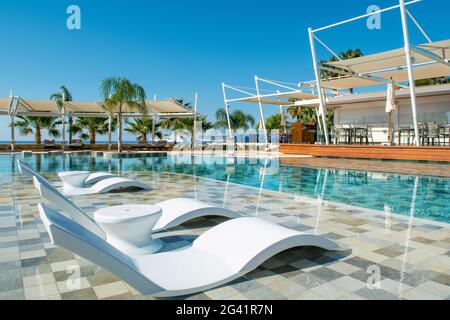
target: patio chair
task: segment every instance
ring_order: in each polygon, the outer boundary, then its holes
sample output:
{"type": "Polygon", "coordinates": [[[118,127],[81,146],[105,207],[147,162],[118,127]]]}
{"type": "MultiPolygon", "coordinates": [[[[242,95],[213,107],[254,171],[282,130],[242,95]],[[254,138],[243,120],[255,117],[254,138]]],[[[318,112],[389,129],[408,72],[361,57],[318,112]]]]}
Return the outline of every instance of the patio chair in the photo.
{"type": "Polygon", "coordinates": [[[438,124],[434,122],[429,122],[425,124],[426,131],[425,129],[425,137],[424,137],[428,145],[430,145],[430,141],[433,146],[435,145],[435,141],[436,139],[439,146],[440,144],[440,132],[438,124]]]}
{"type": "Polygon", "coordinates": [[[44,149],[55,149],[56,147],[56,145],[55,140],[46,140],[48,139],[44,140],[44,145],[43,143],[44,149]]]}
{"type": "Polygon", "coordinates": [[[68,148],[71,149],[81,149],[83,147],[82,140],[80,139],[74,139],[73,138],[72,143],[68,144],[68,148]]]}
{"type": "Polygon", "coordinates": [[[439,139],[442,139],[444,147],[445,146],[446,146],[448,142],[449,147],[450,145],[450,124],[445,124],[440,126],[440,130],[439,139]]]}
{"type": "MultiPolygon", "coordinates": [[[[63,181],[63,193],[66,195],[81,195],[106,193],[114,190],[123,189],[138,188],[146,190],[151,189],[148,185],[137,181],[112,175],[108,173],[95,173],[93,174],[86,171],[67,171],[58,173],[58,175],[63,181]]],[[[46,180],[43,177],[19,160],[18,163],[19,171],[24,175],[31,178],[36,177],[40,180],[46,180]]]]}
{"type": "Polygon", "coordinates": [[[147,146],[147,149],[153,149],[164,150],[167,146],[168,143],[167,140],[159,140],[155,143],[153,143],[147,146]]]}
{"type": "Polygon", "coordinates": [[[146,150],[146,149],[148,145],[146,141],[139,141],[138,143],[133,145],[134,144],[130,145],[130,149],[131,151],[136,150],[146,150]]]}
{"type": "Polygon", "coordinates": [[[240,218],[227,221],[212,228],[201,235],[189,247],[166,252],[136,256],[128,254],[112,246],[108,241],[54,210],[39,203],[38,207],[40,216],[53,244],[64,248],[83,258],[87,259],[115,275],[143,294],[158,297],[170,297],[186,295],[207,290],[230,282],[255,269],[266,260],[286,250],[296,247],[312,246],[332,251],[345,250],[335,242],[324,237],[300,232],[257,218],[240,218]]]}

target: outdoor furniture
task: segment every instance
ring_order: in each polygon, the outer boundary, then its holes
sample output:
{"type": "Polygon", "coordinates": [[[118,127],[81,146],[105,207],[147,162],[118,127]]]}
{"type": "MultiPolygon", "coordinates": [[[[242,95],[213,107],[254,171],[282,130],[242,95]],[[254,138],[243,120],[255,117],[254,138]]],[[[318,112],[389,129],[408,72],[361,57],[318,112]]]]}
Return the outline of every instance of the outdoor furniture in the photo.
{"type": "Polygon", "coordinates": [[[68,148],[71,149],[81,149],[83,147],[82,140],[77,139],[73,139],[72,142],[73,143],[68,144],[68,148]]]}
{"type": "MultiPolygon", "coordinates": [[[[70,171],[68,172],[62,172],[58,173],[59,177],[63,180],[63,193],[66,195],[82,195],[106,193],[115,190],[129,188],[138,188],[146,190],[150,189],[149,185],[133,180],[115,176],[103,179],[90,185],[80,182],[89,178],[89,172],[83,172],[85,171],[77,172],[70,171]]],[[[19,161],[19,169],[21,173],[29,177],[37,178],[39,180],[44,181],[49,185],[48,181],[32,169],[19,161]]],[[[97,179],[103,175],[103,174],[97,177],[97,179]]],[[[90,180],[95,182],[95,179],[90,180]]]]}
{"type": "Polygon", "coordinates": [[[442,139],[444,147],[445,146],[446,146],[448,141],[448,145],[450,146],[450,124],[443,124],[439,126],[439,139],[442,139]]]}
{"type": "Polygon", "coordinates": [[[166,147],[168,142],[166,141],[168,140],[159,140],[155,143],[153,143],[147,146],[147,150],[149,149],[151,150],[155,149],[160,150],[164,150],[166,147]]]}
{"type": "Polygon", "coordinates": [[[48,139],[44,140],[44,145],[43,143],[44,149],[52,149],[56,148],[56,145],[55,140],[46,140],[48,139]]]}
{"type": "Polygon", "coordinates": [[[154,205],[127,205],[106,207],[93,213],[92,217],[78,207],[43,178],[34,177],[34,184],[42,197],[61,210],[70,218],[116,247],[134,254],[147,254],[151,251],[155,252],[157,243],[150,241],[149,234],[175,227],[186,222],[200,217],[213,216],[219,216],[227,218],[239,218],[240,214],[231,210],[210,205],[193,199],[177,198],[161,202],[154,205]],[[136,238],[137,233],[144,237],[136,238]]]}
{"type": "Polygon", "coordinates": [[[122,251],[131,254],[151,254],[157,252],[163,247],[163,241],[154,238],[149,234],[149,230],[152,230],[155,225],[162,214],[162,208],[151,205],[123,205],[121,206],[107,207],[99,210],[94,213],[94,220],[102,229],[105,232],[108,243],[122,251]]]}
{"type": "MultiPolygon", "coordinates": [[[[362,126],[358,127],[354,127],[353,135],[355,144],[364,144],[368,145],[369,143],[369,136],[371,136],[371,128],[370,130],[368,126],[362,126]]],[[[373,141],[373,136],[372,138],[372,143],[373,141]]]]}
{"type": "Polygon", "coordinates": [[[234,219],[217,225],[196,238],[192,245],[184,248],[160,253],[141,255],[133,255],[116,248],[103,237],[85,228],[76,221],[70,219],[56,211],[39,203],[38,208],[41,218],[53,244],[66,249],[81,257],[94,263],[115,275],[143,294],[159,297],[169,297],[185,295],[208,290],[234,280],[255,269],[266,260],[286,250],[296,247],[311,246],[333,251],[343,251],[343,247],[326,237],[303,233],[262,219],[250,217],[234,219]]]}
{"type": "Polygon", "coordinates": [[[424,138],[425,138],[427,145],[430,145],[430,142],[434,147],[436,139],[439,146],[440,144],[440,132],[438,124],[434,122],[428,122],[430,123],[426,123],[425,126],[426,129],[424,138]]]}
{"type": "Polygon", "coordinates": [[[146,149],[148,145],[146,141],[141,141],[136,144],[132,145],[130,145],[130,149],[131,151],[136,150],[146,150],[146,149]]]}
{"type": "Polygon", "coordinates": [[[348,143],[348,131],[342,126],[334,126],[331,131],[334,142],[337,146],[337,144],[348,143]]]}

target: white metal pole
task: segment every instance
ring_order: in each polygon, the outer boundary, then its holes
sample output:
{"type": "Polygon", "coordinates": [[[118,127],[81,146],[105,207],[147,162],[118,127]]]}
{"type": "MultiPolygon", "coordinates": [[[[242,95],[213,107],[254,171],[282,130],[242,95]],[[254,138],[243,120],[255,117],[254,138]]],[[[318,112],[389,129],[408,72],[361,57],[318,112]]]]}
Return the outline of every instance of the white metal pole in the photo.
{"type": "Polygon", "coordinates": [[[194,117],[194,121],[192,135],[193,135],[192,140],[192,148],[194,151],[196,144],[196,132],[197,120],[198,102],[198,93],[195,93],[194,106],[194,113],[195,113],[194,117]]]}
{"type": "Polygon", "coordinates": [[[264,135],[264,140],[267,145],[268,142],[267,132],[266,130],[265,121],[262,103],[260,92],[259,84],[259,80],[258,76],[255,76],[255,84],[256,88],[257,96],[259,107],[262,130],[264,135]]]}
{"type": "Polygon", "coordinates": [[[112,147],[112,115],[113,114],[109,113],[108,118],[108,151],[111,151],[112,147]]]}
{"type": "Polygon", "coordinates": [[[226,95],[225,85],[226,84],[222,83],[222,87],[224,99],[224,106],[227,118],[228,128],[229,134],[229,138],[232,139],[233,139],[233,135],[231,125],[229,113],[229,108],[226,95]]]}
{"type": "Polygon", "coordinates": [[[417,107],[416,94],[412,64],[411,53],[411,49],[409,39],[409,35],[405,2],[404,0],[400,0],[400,7],[402,23],[404,39],[404,43],[406,60],[408,73],[411,101],[415,134],[415,140],[416,146],[421,146],[420,137],[417,113],[417,107]]]}
{"type": "Polygon", "coordinates": [[[62,107],[61,111],[62,129],[62,145],[61,145],[63,152],[65,149],[65,145],[66,139],[65,135],[66,131],[65,117],[66,116],[65,111],[64,100],[65,102],[65,94],[63,91],[62,96],[62,107]]]}
{"type": "Polygon", "coordinates": [[[11,89],[10,94],[11,101],[10,104],[10,117],[11,140],[11,150],[14,151],[15,151],[15,114],[14,101],[15,99],[13,95],[13,91],[11,89]]]}
{"type": "MultiPolygon", "coordinates": [[[[154,113],[152,116],[152,144],[155,144],[155,125],[156,125],[155,123],[156,119],[154,113]]],[[[147,141],[144,142],[147,143],[147,141]]]]}
{"type": "Polygon", "coordinates": [[[319,102],[320,112],[322,115],[322,122],[323,126],[322,126],[325,137],[325,141],[327,145],[329,145],[328,128],[327,129],[325,103],[321,86],[321,82],[317,59],[314,39],[314,35],[311,27],[308,30],[309,34],[310,42],[311,49],[315,75],[316,79],[316,83],[319,97],[319,102]]]}

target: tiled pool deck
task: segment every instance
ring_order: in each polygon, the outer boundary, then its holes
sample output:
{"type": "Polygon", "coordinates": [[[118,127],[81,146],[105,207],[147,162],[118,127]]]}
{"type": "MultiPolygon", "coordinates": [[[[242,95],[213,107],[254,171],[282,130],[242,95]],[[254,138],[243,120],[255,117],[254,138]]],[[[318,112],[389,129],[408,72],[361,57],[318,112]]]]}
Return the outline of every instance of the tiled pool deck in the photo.
{"type": "MultiPolygon", "coordinates": [[[[175,197],[192,197],[236,210],[247,215],[261,217],[301,231],[314,232],[328,236],[353,250],[342,253],[328,252],[311,248],[298,248],[283,253],[267,261],[255,271],[225,286],[199,294],[182,298],[193,299],[450,299],[450,226],[444,224],[338,205],[269,191],[261,191],[243,186],[177,174],[139,172],[125,175],[152,184],[154,189],[146,192],[119,193],[80,197],[75,200],[78,205],[90,212],[107,205],[114,205],[130,203],[153,203],[175,197]],[[373,277],[369,270],[381,270],[381,280],[378,288],[370,287],[373,277]]],[[[0,200],[0,300],[7,299],[148,299],[111,274],[61,248],[53,246],[38,216],[36,204],[41,200],[28,178],[17,175],[1,175],[0,180],[1,189],[0,200]],[[78,289],[69,288],[67,279],[72,275],[67,269],[78,265],[81,272],[78,289]]],[[[218,219],[201,219],[159,235],[166,243],[164,251],[188,245],[196,236],[222,220],[218,219]]],[[[55,174],[45,175],[58,184],[55,174]]]]}

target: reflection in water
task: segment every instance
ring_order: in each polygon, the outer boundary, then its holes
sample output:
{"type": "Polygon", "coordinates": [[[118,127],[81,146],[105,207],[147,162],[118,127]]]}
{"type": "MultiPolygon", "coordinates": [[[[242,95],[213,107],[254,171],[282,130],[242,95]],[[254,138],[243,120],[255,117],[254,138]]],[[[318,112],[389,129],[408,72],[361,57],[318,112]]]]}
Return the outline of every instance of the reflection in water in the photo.
{"type": "MultiPolygon", "coordinates": [[[[411,198],[417,183],[417,194],[414,201],[415,211],[415,216],[441,221],[450,222],[450,178],[417,177],[388,173],[366,172],[359,172],[347,170],[326,169],[281,165],[278,159],[258,158],[200,156],[182,155],[150,154],[127,156],[123,158],[107,158],[76,154],[68,154],[64,157],[56,154],[35,154],[22,159],[27,163],[42,172],[56,172],[64,170],[77,170],[104,171],[121,173],[133,171],[174,172],[220,180],[225,182],[242,184],[254,187],[260,190],[265,189],[290,193],[308,197],[322,201],[333,201],[378,210],[409,215],[412,207],[411,198]]],[[[0,157],[0,170],[4,172],[12,171],[11,156],[0,157]]]]}

